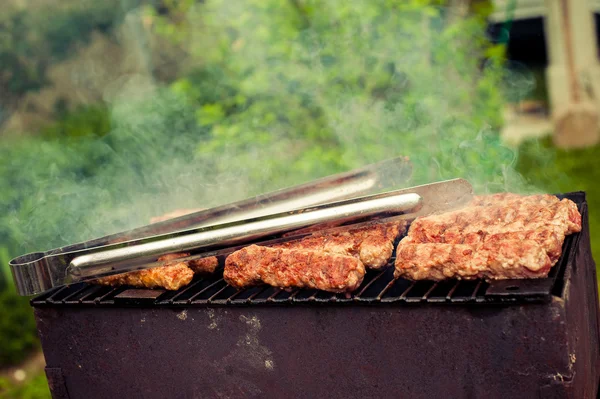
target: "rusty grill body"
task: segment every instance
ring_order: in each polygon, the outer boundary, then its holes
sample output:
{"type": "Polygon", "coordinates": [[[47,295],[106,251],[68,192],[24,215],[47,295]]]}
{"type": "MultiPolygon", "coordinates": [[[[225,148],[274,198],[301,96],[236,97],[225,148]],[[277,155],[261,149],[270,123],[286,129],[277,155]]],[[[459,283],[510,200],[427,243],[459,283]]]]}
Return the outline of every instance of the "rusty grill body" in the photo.
{"type": "Polygon", "coordinates": [[[54,398],[156,397],[187,398],[283,397],[306,398],[324,397],[337,398],[395,397],[578,398],[596,397],[600,370],[598,304],[595,266],[591,255],[585,196],[582,192],[565,195],[577,203],[583,218],[582,232],[566,239],[561,259],[547,279],[487,283],[482,281],[412,282],[392,279],[392,268],[369,275],[352,297],[316,291],[300,290],[289,292],[261,286],[237,292],[217,276],[198,280],[177,292],[101,287],[79,284],[50,291],[32,300],[47,365],[48,381],[54,398]]]}

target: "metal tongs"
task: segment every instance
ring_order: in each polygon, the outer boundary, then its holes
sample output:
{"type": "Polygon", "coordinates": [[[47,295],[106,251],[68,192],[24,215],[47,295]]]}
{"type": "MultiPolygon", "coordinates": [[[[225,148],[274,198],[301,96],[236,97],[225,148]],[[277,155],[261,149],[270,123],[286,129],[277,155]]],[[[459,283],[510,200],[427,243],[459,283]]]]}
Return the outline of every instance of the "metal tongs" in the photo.
{"type": "Polygon", "coordinates": [[[30,253],[11,260],[10,266],[19,295],[32,295],[60,286],[125,272],[163,266],[168,261],[157,261],[160,256],[171,253],[185,252],[191,255],[177,260],[183,261],[212,256],[225,255],[249,243],[281,242],[295,240],[315,229],[327,229],[337,226],[361,223],[373,218],[384,219],[408,219],[461,207],[472,198],[472,187],[467,181],[459,179],[391,191],[385,189],[402,187],[411,177],[412,168],[408,158],[401,157],[385,161],[346,173],[330,176],[312,182],[233,203],[117,234],[44,252],[30,253]]]}

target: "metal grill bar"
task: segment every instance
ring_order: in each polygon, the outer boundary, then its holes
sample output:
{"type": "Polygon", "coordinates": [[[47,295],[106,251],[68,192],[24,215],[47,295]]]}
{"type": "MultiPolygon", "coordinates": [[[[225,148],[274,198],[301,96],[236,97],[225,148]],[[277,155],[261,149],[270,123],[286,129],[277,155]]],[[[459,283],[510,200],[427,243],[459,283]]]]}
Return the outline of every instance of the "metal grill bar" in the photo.
{"type": "MultiPolygon", "coordinates": [[[[239,290],[228,285],[222,277],[216,277],[199,279],[178,291],[166,291],[151,304],[155,306],[184,306],[204,304],[217,305],[247,305],[271,303],[375,303],[379,302],[384,303],[477,303],[490,302],[489,290],[492,298],[499,297],[497,291],[501,290],[502,298],[509,296],[514,303],[514,296],[524,296],[528,293],[515,288],[520,283],[526,287],[537,284],[535,293],[540,301],[546,295],[550,295],[551,286],[545,279],[527,283],[511,281],[504,281],[488,283],[481,280],[459,281],[452,280],[437,282],[422,281],[414,282],[393,278],[393,266],[381,271],[371,272],[356,293],[348,297],[344,294],[337,294],[316,290],[297,289],[290,291],[272,287],[262,286],[239,290]]],[[[116,288],[101,286],[92,286],[82,283],[74,286],[58,288],[32,300],[34,306],[85,305],[114,305],[114,297],[126,290],[126,286],[116,288]]],[[[126,300],[120,299],[118,304],[125,304],[126,300]]],[[[564,266],[558,264],[557,269],[564,266]]]]}
{"type": "Polygon", "coordinates": [[[115,289],[116,288],[107,287],[103,286],[99,286],[94,290],[93,290],[81,299],[81,302],[87,304],[97,304],[96,299],[115,289]]]}
{"type": "Polygon", "coordinates": [[[224,286],[211,296],[206,300],[210,303],[217,297],[225,290],[228,288],[232,288],[227,285],[224,285],[224,286]]]}
{"type": "Polygon", "coordinates": [[[268,288],[265,286],[261,286],[257,287],[254,287],[250,289],[246,290],[240,290],[230,298],[232,304],[246,304],[250,303],[261,293],[268,288]]]}
{"type": "Polygon", "coordinates": [[[357,298],[361,298],[367,289],[371,286],[380,278],[384,275],[386,271],[384,270],[377,275],[362,288],[357,295],[357,298]]]}
{"type": "Polygon", "coordinates": [[[72,288],[71,293],[66,296],[62,299],[63,302],[67,302],[69,301],[83,290],[85,289],[85,284],[80,284],[77,284],[71,287],[72,288]]]}
{"type": "Polygon", "coordinates": [[[446,296],[446,300],[449,301],[451,300],[454,293],[458,287],[460,283],[460,281],[456,281],[456,282],[452,287],[446,296]]]}
{"type": "Polygon", "coordinates": [[[200,279],[200,280],[193,282],[188,286],[178,291],[176,295],[171,298],[170,300],[175,303],[189,303],[189,298],[194,294],[196,290],[204,280],[200,279]]]}
{"type": "Polygon", "coordinates": [[[114,297],[114,296],[123,291],[127,288],[125,287],[118,287],[120,288],[115,288],[110,290],[103,295],[93,300],[97,303],[100,303],[114,297]]]}
{"type": "Polygon", "coordinates": [[[221,278],[211,284],[196,294],[192,296],[189,300],[190,303],[207,303],[209,298],[210,299],[213,295],[215,293],[221,290],[221,286],[227,286],[223,278],[221,278]]]}
{"type": "Polygon", "coordinates": [[[298,289],[292,291],[284,290],[280,290],[272,299],[273,302],[278,303],[292,302],[291,298],[293,294],[298,292],[300,290],[298,289]]]}
{"type": "Polygon", "coordinates": [[[475,301],[477,296],[477,293],[484,282],[481,280],[479,280],[471,296],[471,301],[475,301]]]}
{"type": "Polygon", "coordinates": [[[63,293],[68,290],[68,287],[66,285],[65,287],[59,288],[55,293],[50,296],[47,300],[50,303],[60,303],[60,300],[55,299],[58,298],[62,295],[60,294],[63,293]]]}
{"type": "Polygon", "coordinates": [[[411,303],[415,303],[420,302],[425,294],[429,289],[429,288],[433,283],[429,281],[418,281],[413,284],[411,289],[407,291],[406,298],[406,302],[411,303]]]}
{"type": "Polygon", "coordinates": [[[277,288],[273,294],[267,298],[267,302],[273,302],[275,297],[281,292],[284,290],[277,288]]]}
{"type": "Polygon", "coordinates": [[[90,293],[89,292],[95,289],[95,287],[86,285],[87,284],[82,284],[82,288],[68,297],[63,300],[64,303],[69,304],[79,304],[82,302],[82,298],[83,298],[90,293]]]}
{"type": "Polygon", "coordinates": [[[422,300],[427,300],[429,296],[437,287],[439,283],[437,282],[435,282],[427,291],[422,297],[422,300]]]}

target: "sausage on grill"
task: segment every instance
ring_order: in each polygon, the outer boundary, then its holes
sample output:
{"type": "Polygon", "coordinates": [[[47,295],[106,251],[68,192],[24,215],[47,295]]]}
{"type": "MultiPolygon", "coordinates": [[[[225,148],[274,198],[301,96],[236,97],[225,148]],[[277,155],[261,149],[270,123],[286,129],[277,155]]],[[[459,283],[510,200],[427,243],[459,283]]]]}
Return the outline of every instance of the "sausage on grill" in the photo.
{"type": "Polygon", "coordinates": [[[263,283],[280,288],[303,288],[316,289],[333,292],[350,292],[356,289],[362,283],[365,273],[365,267],[357,258],[350,256],[324,252],[279,248],[274,248],[252,245],[235,252],[228,256],[225,263],[224,278],[227,283],[237,288],[258,285],[263,283]]]}
{"type": "Polygon", "coordinates": [[[400,245],[397,250],[394,276],[416,280],[442,280],[448,278],[473,279],[477,278],[494,279],[516,279],[545,277],[548,273],[552,264],[545,250],[534,241],[530,240],[489,241],[478,247],[462,244],[429,243],[400,245]]]}
{"type": "Polygon", "coordinates": [[[159,258],[159,261],[165,261],[172,260],[175,262],[169,265],[109,276],[97,279],[91,282],[99,285],[118,286],[127,285],[142,288],[164,288],[170,290],[176,290],[190,283],[193,278],[194,273],[188,266],[186,262],[176,262],[177,258],[188,256],[185,252],[178,254],[170,254],[159,258]]]}
{"type": "Polygon", "coordinates": [[[506,193],[476,197],[468,207],[456,211],[415,219],[406,236],[400,243],[397,250],[396,275],[414,279],[428,279],[437,280],[450,277],[469,278],[483,277],[491,279],[526,278],[545,277],[560,257],[565,236],[581,230],[581,216],[575,203],[567,199],[560,200],[554,196],[546,195],[524,196],[506,193]]]}

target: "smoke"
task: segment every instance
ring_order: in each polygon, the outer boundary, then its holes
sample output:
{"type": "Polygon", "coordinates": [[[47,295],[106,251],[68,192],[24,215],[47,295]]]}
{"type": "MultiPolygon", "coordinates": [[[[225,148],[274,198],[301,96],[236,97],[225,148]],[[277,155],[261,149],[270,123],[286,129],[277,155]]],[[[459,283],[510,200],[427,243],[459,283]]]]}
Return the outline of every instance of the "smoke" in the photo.
{"type": "MultiPolygon", "coordinates": [[[[516,152],[501,143],[498,133],[505,94],[498,89],[508,76],[498,59],[490,58],[481,66],[489,47],[480,18],[453,18],[448,9],[431,6],[427,2],[351,1],[335,2],[255,0],[209,0],[199,4],[178,3],[174,19],[159,16],[150,9],[137,9],[126,19],[145,18],[147,30],[125,29],[131,35],[152,35],[178,43],[187,55],[178,62],[183,78],[165,84],[150,76],[125,73],[104,91],[110,111],[111,129],[106,136],[36,142],[21,152],[14,148],[5,156],[16,157],[10,166],[19,195],[5,213],[12,230],[4,233],[23,251],[37,250],[89,239],[142,225],[152,217],[179,208],[207,208],[400,155],[410,156],[416,173],[406,186],[459,177],[469,179],[479,192],[530,190],[515,171],[516,152]]],[[[512,96],[521,96],[525,85],[506,86],[512,96]]],[[[144,43],[144,51],[151,51],[146,38],[128,37],[129,41],[144,43]]],[[[165,68],[157,64],[145,70],[165,68]]],[[[145,62],[153,58],[146,53],[145,62]]]]}

